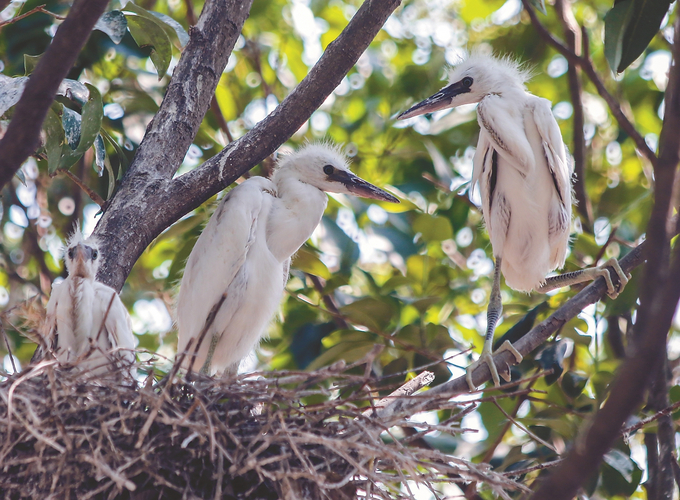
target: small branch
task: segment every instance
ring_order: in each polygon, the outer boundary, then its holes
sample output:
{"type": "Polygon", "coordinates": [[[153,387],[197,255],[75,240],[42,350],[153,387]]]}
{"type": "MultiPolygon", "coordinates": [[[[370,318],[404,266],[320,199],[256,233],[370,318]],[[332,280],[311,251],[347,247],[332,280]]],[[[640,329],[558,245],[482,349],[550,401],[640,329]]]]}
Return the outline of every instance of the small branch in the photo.
{"type": "Polygon", "coordinates": [[[332,296],[324,292],[324,285],[319,277],[309,273],[305,273],[312,282],[313,286],[321,296],[324,303],[329,312],[332,314],[334,321],[339,329],[348,329],[349,327],[347,322],[340,312],[332,296]]]}
{"type": "Polygon", "coordinates": [[[631,138],[635,143],[640,154],[649,160],[652,165],[657,165],[657,157],[647,144],[643,138],[624,114],[617,100],[607,90],[592,63],[587,48],[589,43],[586,32],[582,30],[584,49],[584,56],[579,56],[555,38],[541,23],[528,0],[522,0],[525,9],[528,13],[535,28],[541,37],[550,44],[571,63],[581,68],[592,82],[600,95],[607,103],[612,114],[620,126],[631,138]]]}
{"type": "Polygon", "coordinates": [[[522,475],[539,470],[543,470],[549,468],[559,465],[564,459],[559,459],[553,461],[540,464],[530,467],[523,469],[519,469],[500,473],[509,476],[517,476],[522,475]]]}
{"type": "MultiPolygon", "coordinates": [[[[45,9],[46,4],[38,6],[25,13],[8,20],[0,22],[0,29],[7,25],[14,23],[31,15],[38,12],[44,13],[49,15],[59,20],[64,20],[65,18],[49,11],[45,9]]],[[[0,3],[0,11],[2,10],[2,6],[0,3]]]]}
{"type": "Polygon", "coordinates": [[[622,430],[622,434],[625,436],[628,435],[628,436],[642,428],[648,424],[655,421],[661,417],[673,413],[676,409],[680,408],[680,401],[659,411],[653,415],[645,419],[641,420],[637,423],[622,430]]]}
{"type": "Polygon", "coordinates": [[[374,406],[363,412],[363,416],[372,417],[382,420],[388,419],[395,413],[389,411],[388,407],[393,402],[398,399],[410,396],[420,389],[429,385],[435,378],[434,372],[424,371],[417,376],[397,389],[387,396],[376,403],[374,406]]]}
{"type": "Polygon", "coordinates": [[[22,164],[37,147],[41,128],[48,110],[54,99],[59,86],[75,62],[80,51],[89,37],[93,27],[106,8],[109,0],[77,0],[73,5],[66,19],[59,27],[45,54],[41,57],[34,71],[27,82],[23,93],[15,108],[15,112],[4,136],[0,141],[0,188],[9,183],[22,164]]]}
{"type": "Polygon", "coordinates": [[[71,180],[90,197],[90,199],[100,207],[100,208],[104,206],[106,202],[98,194],[88,186],[81,181],[75,174],[66,169],[57,169],[53,175],[51,176],[55,176],[57,174],[63,174],[71,180]]]}
{"type": "MultiPolygon", "coordinates": [[[[568,68],[568,77],[570,94],[573,110],[573,145],[572,152],[574,160],[574,171],[575,175],[574,190],[577,202],[577,209],[584,220],[584,226],[591,232],[593,223],[592,206],[585,190],[585,179],[586,147],[584,133],[584,117],[581,80],[578,67],[570,62],[568,68]]],[[[581,32],[573,14],[569,0],[556,0],[555,9],[564,28],[565,36],[569,49],[576,55],[581,55],[581,32]]]]}

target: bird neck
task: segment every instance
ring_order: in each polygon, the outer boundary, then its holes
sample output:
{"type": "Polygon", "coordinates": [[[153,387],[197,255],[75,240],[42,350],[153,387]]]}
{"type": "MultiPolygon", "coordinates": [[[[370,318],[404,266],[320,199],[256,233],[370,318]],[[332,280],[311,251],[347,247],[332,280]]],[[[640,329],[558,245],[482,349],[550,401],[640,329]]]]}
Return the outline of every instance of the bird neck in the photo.
{"type": "Polygon", "coordinates": [[[276,179],[277,189],[277,195],[269,217],[267,232],[268,245],[273,255],[281,262],[291,257],[309,238],[319,223],[328,201],[326,193],[316,187],[301,181],[292,175],[276,179]]]}
{"type": "Polygon", "coordinates": [[[91,336],[92,324],[92,311],[93,303],[92,279],[79,276],[69,276],[69,292],[72,304],[70,321],[71,321],[73,332],[80,350],[81,345],[91,336]]]}

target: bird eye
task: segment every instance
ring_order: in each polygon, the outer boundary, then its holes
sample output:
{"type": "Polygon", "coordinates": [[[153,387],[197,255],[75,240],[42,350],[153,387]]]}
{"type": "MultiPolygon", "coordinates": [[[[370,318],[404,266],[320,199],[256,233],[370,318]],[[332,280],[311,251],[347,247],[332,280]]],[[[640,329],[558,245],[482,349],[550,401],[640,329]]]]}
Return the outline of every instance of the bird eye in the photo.
{"type": "Polygon", "coordinates": [[[326,175],[332,175],[335,169],[332,165],[325,165],[323,168],[323,170],[326,175]]]}
{"type": "Polygon", "coordinates": [[[74,248],[70,248],[68,251],[68,257],[71,259],[75,258],[74,257],[74,248]]]}
{"type": "Polygon", "coordinates": [[[96,250],[95,249],[92,253],[92,259],[93,261],[97,259],[98,257],[98,251],[96,250]]]}
{"type": "Polygon", "coordinates": [[[463,77],[462,84],[466,87],[470,87],[473,83],[473,78],[469,77],[465,77],[464,79],[463,77]]]}

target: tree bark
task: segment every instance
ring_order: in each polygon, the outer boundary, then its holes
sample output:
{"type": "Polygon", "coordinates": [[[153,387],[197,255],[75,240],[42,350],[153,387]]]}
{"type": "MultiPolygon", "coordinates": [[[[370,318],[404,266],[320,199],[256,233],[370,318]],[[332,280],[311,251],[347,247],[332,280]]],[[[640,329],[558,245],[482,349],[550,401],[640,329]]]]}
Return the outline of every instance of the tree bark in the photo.
{"type": "Polygon", "coordinates": [[[324,54],[307,76],[273,112],[244,136],[230,144],[221,152],[194,170],[176,179],[172,179],[198,129],[249,9],[250,1],[243,3],[237,0],[212,0],[207,2],[172,78],[168,92],[142,143],[129,170],[95,230],[103,245],[102,252],[103,260],[98,275],[99,280],[119,290],[136,260],[151,241],[170,225],[220,191],[272,153],[302,125],[336,87],[366,49],[394,9],[400,4],[400,0],[366,0],[340,36],[328,46],[324,54]]]}

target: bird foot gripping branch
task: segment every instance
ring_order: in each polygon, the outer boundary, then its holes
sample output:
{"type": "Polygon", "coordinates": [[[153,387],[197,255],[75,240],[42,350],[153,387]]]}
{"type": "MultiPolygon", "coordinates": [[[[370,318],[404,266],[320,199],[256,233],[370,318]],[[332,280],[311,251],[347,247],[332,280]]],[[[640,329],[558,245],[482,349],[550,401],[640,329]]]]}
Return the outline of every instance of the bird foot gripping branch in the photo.
{"type": "MultiPolygon", "coordinates": [[[[475,391],[476,387],[472,380],[472,375],[479,365],[486,363],[489,369],[495,387],[500,387],[500,380],[499,375],[508,383],[511,379],[511,375],[509,365],[507,371],[502,371],[500,375],[495,365],[492,352],[484,350],[480,356],[481,357],[466,368],[466,380],[471,391],[475,391]]],[[[520,363],[524,358],[521,354],[509,341],[505,341],[496,352],[495,355],[503,351],[510,351],[515,357],[516,363],[520,363]]]]}

